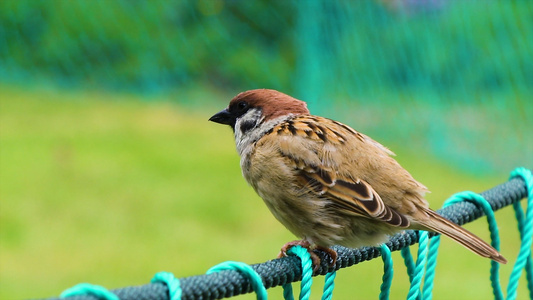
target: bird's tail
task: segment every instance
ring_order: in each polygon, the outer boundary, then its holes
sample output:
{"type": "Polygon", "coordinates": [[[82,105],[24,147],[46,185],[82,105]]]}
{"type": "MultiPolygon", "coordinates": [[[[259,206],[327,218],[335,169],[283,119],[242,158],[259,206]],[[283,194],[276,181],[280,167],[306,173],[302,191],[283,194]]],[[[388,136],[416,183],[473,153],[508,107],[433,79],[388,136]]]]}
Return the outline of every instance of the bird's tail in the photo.
{"type": "Polygon", "coordinates": [[[483,257],[489,258],[503,264],[507,263],[507,260],[495,249],[483,240],[472,233],[440,215],[428,208],[425,212],[430,216],[429,220],[422,225],[430,230],[447,236],[459,243],[473,252],[483,257]]]}

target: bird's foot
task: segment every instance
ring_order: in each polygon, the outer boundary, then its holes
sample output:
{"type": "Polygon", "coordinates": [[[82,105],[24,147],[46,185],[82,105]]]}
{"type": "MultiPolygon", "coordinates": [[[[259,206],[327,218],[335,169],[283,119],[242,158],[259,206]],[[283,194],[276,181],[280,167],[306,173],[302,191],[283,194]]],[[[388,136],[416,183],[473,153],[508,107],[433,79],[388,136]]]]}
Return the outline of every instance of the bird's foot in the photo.
{"type": "Polygon", "coordinates": [[[309,241],[305,240],[295,240],[297,241],[292,241],[285,244],[281,249],[280,253],[278,254],[278,258],[287,257],[289,249],[295,246],[300,246],[306,249],[310,255],[312,261],[313,267],[313,272],[316,272],[320,266],[321,260],[317,254],[312,250],[317,249],[326,252],[329,256],[330,260],[329,263],[330,267],[335,265],[337,257],[336,251],[330,248],[319,246],[315,246],[311,245],[309,241]]]}
{"type": "Polygon", "coordinates": [[[329,266],[331,267],[335,266],[336,262],[338,256],[336,251],[332,249],[327,247],[317,246],[316,249],[320,250],[328,254],[330,260],[329,262],[329,266]]]}

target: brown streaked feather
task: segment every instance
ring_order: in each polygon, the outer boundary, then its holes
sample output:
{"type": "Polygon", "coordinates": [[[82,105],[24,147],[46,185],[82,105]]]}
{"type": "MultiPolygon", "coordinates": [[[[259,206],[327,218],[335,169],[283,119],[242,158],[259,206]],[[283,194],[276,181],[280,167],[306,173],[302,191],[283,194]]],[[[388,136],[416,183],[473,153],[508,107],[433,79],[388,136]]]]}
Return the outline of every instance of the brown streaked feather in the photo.
{"type": "Polygon", "coordinates": [[[383,198],[386,205],[402,214],[416,210],[416,206],[429,207],[423,196],[428,189],[418,182],[389,155],[394,155],[388,149],[366,136],[341,123],[316,116],[302,115],[294,118],[289,122],[283,122],[274,127],[272,131],[274,142],[279,144],[280,154],[289,158],[299,165],[308,166],[314,166],[330,173],[331,178],[343,177],[346,182],[354,183],[363,180],[383,198]],[[415,194],[413,198],[414,205],[401,206],[402,201],[395,201],[405,196],[403,191],[409,191],[415,194]],[[390,181],[391,174],[399,179],[390,181]],[[383,164],[383,160],[387,160],[387,164],[383,164]],[[290,131],[288,127],[294,128],[290,131]]]}
{"type": "Polygon", "coordinates": [[[462,227],[443,217],[434,211],[425,208],[424,212],[430,216],[428,220],[419,224],[423,226],[425,230],[430,230],[447,236],[454,240],[473,252],[483,257],[491,258],[498,262],[505,264],[507,261],[499,252],[470,232],[462,227]]]}
{"type": "Polygon", "coordinates": [[[416,206],[428,207],[428,203],[423,198],[428,189],[418,182],[390,156],[395,154],[369,137],[358,132],[344,124],[321,117],[308,115],[301,115],[292,119],[292,123],[296,130],[294,135],[289,131],[277,131],[277,128],[282,128],[286,126],[286,122],[277,125],[274,130],[282,139],[286,137],[287,141],[280,145],[283,154],[298,158],[310,156],[302,153],[310,151],[313,157],[303,160],[306,165],[311,164],[319,166],[325,170],[335,170],[335,172],[352,181],[362,180],[369,184],[384,200],[386,205],[403,215],[416,210],[416,206]],[[415,194],[411,203],[402,206],[403,201],[397,201],[405,196],[403,191],[409,191],[415,194]],[[397,180],[390,180],[390,176],[396,176],[397,180]],[[323,136],[328,137],[325,141],[323,136]]]}
{"type": "MultiPolygon", "coordinates": [[[[298,181],[304,187],[308,187],[310,191],[327,198],[336,203],[345,211],[350,214],[383,221],[392,226],[406,228],[411,224],[408,218],[385,203],[380,196],[369,183],[357,176],[356,172],[356,166],[350,166],[354,168],[343,170],[343,166],[334,164],[340,160],[328,158],[338,153],[330,153],[325,149],[334,148],[325,146],[330,143],[340,147],[354,147],[353,139],[348,136],[356,137],[357,142],[363,147],[367,145],[365,136],[346,126],[336,122],[321,122],[321,117],[309,116],[300,116],[278,125],[273,131],[282,136],[291,136],[299,139],[301,143],[280,143],[280,154],[286,158],[291,166],[300,171],[298,181]],[[329,127],[324,124],[332,124],[334,128],[329,127]],[[352,144],[343,145],[351,140],[352,144]],[[297,144],[301,147],[293,147],[297,144]]],[[[361,162],[365,163],[364,156],[361,162]]]]}
{"type": "Polygon", "coordinates": [[[349,182],[337,179],[336,181],[329,184],[323,180],[324,176],[319,174],[327,173],[323,171],[311,173],[305,172],[303,169],[300,175],[308,180],[300,182],[305,182],[311,186],[313,191],[319,191],[319,194],[331,200],[350,214],[383,221],[392,226],[406,228],[410,226],[410,221],[403,215],[392,209],[386,205],[378,194],[365,182],[361,180],[354,182],[349,182]]]}

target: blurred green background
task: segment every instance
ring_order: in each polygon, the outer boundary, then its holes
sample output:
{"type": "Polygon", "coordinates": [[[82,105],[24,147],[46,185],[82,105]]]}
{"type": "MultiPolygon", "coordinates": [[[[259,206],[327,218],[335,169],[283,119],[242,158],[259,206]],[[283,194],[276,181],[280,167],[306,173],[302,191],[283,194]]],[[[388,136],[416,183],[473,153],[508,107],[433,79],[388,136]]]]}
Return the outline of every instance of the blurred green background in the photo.
{"type": "MultiPolygon", "coordinates": [[[[303,1],[185,0],[176,1],[60,0],[0,0],[0,299],[50,297],[79,282],[89,282],[113,288],[147,283],[156,271],[167,270],[179,277],[201,274],[214,265],[227,259],[256,264],[273,258],[284,243],[294,238],[270,213],[241,176],[231,130],[206,121],[240,91],[256,88],[275,88],[308,102],[312,113],[340,120],[380,141],[398,154],[397,160],[432,191],[427,198],[436,210],[449,195],[464,190],[480,192],[507,180],[509,172],[517,166],[533,168],[533,1],[384,0],[340,1],[314,0],[303,1]]],[[[490,299],[489,262],[444,238],[437,268],[435,299],[490,299]]],[[[381,260],[375,260],[338,272],[334,294],[337,299],[377,299],[382,272],[381,260]]],[[[512,209],[508,208],[496,214],[501,231],[502,252],[513,264],[520,244],[512,209]]],[[[391,299],[406,298],[409,283],[400,256],[394,252],[396,270],[391,299]]],[[[486,223],[482,220],[465,226],[488,241],[489,237],[486,223]]],[[[312,297],[318,300],[323,280],[316,277],[312,297]]],[[[505,286],[512,265],[502,266],[502,282],[505,286]]],[[[282,291],[279,287],[268,292],[272,299],[281,299],[282,291]]],[[[518,297],[527,295],[522,281],[518,297]]],[[[256,299],[251,294],[237,299],[256,299]]]]}

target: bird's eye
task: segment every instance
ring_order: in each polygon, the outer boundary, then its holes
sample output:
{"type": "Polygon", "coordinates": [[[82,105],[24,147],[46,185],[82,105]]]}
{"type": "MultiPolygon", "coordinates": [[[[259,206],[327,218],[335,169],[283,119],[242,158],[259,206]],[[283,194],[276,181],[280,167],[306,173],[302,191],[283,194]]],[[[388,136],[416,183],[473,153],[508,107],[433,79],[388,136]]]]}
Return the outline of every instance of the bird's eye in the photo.
{"type": "Polygon", "coordinates": [[[244,101],[242,101],[238,103],[237,106],[238,110],[241,111],[245,110],[248,106],[248,103],[244,101]]]}

